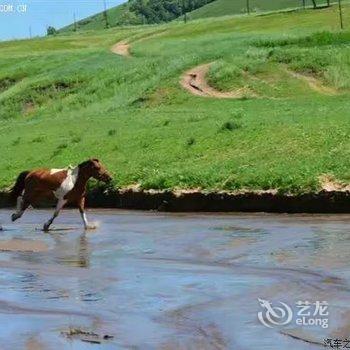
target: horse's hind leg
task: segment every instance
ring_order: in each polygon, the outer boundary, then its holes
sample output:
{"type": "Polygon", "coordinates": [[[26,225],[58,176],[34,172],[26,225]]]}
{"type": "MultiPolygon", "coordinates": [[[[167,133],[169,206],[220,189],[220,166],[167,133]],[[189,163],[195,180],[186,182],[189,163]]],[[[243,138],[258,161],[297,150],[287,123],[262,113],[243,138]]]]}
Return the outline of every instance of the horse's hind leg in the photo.
{"type": "Polygon", "coordinates": [[[27,197],[26,195],[22,195],[17,197],[17,209],[15,213],[13,213],[11,217],[13,222],[20,218],[23,214],[30,204],[26,197],[27,197]]]}
{"type": "Polygon", "coordinates": [[[59,214],[61,210],[67,202],[67,200],[63,199],[59,199],[57,204],[56,207],[55,211],[52,217],[44,224],[43,229],[46,233],[49,229],[49,228],[55,219],[59,214]]]}

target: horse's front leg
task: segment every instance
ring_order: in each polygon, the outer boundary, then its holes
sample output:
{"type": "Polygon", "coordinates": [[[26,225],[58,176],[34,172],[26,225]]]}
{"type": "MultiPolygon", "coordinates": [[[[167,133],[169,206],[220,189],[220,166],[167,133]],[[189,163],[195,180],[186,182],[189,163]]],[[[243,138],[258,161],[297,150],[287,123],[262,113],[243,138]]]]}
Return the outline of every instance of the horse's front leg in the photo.
{"type": "Polygon", "coordinates": [[[57,203],[56,208],[53,215],[44,225],[43,229],[46,233],[49,229],[49,228],[55,219],[59,214],[62,209],[67,202],[67,200],[63,199],[59,199],[57,203]]]}
{"type": "Polygon", "coordinates": [[[91,229],[95,229],[95,227],[89,224],[85,211],[85,197],[83,197],[79,199],[78,206],[79,210],[83,223],[85,230],[91,229]]]}
{"type": "Polygon", "coordinates": [[[89,226],[85,211],[85,197],[83,197],[79,199],[78,206],[79,210],[83,223],[85,229],[88,229],[89,226]]]}

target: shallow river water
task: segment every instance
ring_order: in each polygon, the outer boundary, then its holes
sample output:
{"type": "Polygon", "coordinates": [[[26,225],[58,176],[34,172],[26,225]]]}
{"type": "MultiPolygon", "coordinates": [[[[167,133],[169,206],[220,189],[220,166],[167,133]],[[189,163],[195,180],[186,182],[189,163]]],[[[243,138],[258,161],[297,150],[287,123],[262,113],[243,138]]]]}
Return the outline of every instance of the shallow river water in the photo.
{"type": "Polygon", "coordinates": [[[0,221],[5,228],[0,237],[0,350],[83,349],[314,349],[323,347],[325,339],[345,341],[350,335],[350,215],[281,215],[259,214],[164,214],[148,212],[115,211],[101,210],[88,212],[90,219],[98,223],[97,229],[85,233],[81,226],[78,212],[69,210],[64,211],[49,234],[38,229],[50,215],[51,211],[28,211],[16,225],[9,222],[10,211],[0,210],[0,221]],[[311,303],[303,312],[298,301],[311,303]],[[266,302],[272,302],[269,311],[266,302]]]}

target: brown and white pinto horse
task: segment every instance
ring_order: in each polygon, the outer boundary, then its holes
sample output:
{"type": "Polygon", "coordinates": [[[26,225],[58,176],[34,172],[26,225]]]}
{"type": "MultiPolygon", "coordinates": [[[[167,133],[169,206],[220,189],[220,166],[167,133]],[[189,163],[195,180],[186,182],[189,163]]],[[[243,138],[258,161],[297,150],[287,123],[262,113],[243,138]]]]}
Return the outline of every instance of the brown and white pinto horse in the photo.
{"type": "Polygon", "coordinates": [[[20,174],[12,190],[12,196],[17,199],[17,211],[12,216],[12,222],[20,218],[29,205],[34,205],[45,199],[49,199],[54,197],[58,200],[54,214],[44,225],[44,231],[48,231],[50,226],[58,215],[63,207],[68,203],[77,205],[79,209],[84,225],[85,229],[90,228],[85,213],[85,199],[87,182],[91,177],[106,183],[111,182],[111,176],[98,159],[90,159],[80,164],[74,168],[60,169],[41,169],[30,171],[25,171],[20,174]]]}

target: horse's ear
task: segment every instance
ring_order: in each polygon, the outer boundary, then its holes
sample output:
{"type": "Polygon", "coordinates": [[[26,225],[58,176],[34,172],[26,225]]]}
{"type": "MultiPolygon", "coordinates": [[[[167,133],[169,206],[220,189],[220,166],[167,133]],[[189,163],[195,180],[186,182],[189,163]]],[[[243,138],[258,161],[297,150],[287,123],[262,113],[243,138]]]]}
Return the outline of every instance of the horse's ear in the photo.
{"type": "Polygon", "coordinates": [[[99,159],[95,158],[90,158],[89,162],[91,167],[93,167],[95,169],[99,169],[101,166],[99,159]]]}

